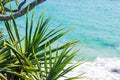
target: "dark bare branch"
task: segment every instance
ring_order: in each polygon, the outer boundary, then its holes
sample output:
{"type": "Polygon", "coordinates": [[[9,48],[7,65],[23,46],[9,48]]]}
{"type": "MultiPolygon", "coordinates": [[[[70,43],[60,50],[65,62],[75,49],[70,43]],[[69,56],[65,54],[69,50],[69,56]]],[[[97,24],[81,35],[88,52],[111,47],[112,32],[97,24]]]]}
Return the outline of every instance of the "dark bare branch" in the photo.
{"type": "Polygon", "coordinates": [[[14,19],[19,17],[27,13],[28,7],[30,12],[30,10],[31,10],[36,6],[45,1],[47,0],[36,0],[32,2],[24,8],[19,10],[16,12],[10,15],[6,15],[0,14],[0,21],[7,20],[11,20],[14,16],[14,19]]]}
{"type": "Polygon", "coordinates": [[[5,7],[4,6],[4,11],[7,12],[16,12],[20,10],[21,10],[22,6],[26,3],[26,0],[25,0],[19,4],[18,9],[12,10],[5,7]]]}

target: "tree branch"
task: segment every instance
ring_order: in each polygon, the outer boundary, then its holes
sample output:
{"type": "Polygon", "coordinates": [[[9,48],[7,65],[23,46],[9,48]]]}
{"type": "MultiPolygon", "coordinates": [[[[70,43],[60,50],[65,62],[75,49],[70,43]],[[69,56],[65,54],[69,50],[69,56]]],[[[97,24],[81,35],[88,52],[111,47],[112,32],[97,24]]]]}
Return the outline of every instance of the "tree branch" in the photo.
{"type": "Polygon", "coordinates": [[[14,19],[19,17],[25,14],[26,13],[27,13],[29,7],[29,12],[31,10],[36,6],[45,1],[47,0],[36,0],[32,2],[24,8],[20,10],[19,10],[16,12],[10,15],[4,15],[0,14],[0,21],[9,20],[11,20],[14,16],[14,19]]]}
{"type": "Polygon", "coordinates": [[[15,12],[19,11],[26,2],[26,0],[25,0],[19,4],[18,9],[14,10],[9,9],[5,7],[4,8],[5,12],[15,12]]]}

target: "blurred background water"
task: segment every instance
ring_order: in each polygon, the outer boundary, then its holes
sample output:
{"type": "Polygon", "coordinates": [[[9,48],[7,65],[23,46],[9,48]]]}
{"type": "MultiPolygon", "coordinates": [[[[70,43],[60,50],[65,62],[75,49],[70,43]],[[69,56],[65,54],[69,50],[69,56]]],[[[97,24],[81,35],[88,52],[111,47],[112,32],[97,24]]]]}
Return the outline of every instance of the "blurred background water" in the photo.
{"type": "MultiPolygon", "coordinates": [[[[76,60],[87,59],[91,60],[96,58],[97,57],[120,57],[120,0],[48,0],[36,7],[36,12],[34,21],[37,19],[42,11],[44,11],[46,17],[51,16],[53,17],[51,22],[52,26],[49,28],[51,29],[62,23],[62,27],[71,28],[69,27],[73,26],[75,27],[72,31],[67,34],[59,41],[61,44],[71,40],[80,40],[79,44],[77,47],[77,48],[81,48],[79,52],[78,51],[78,56],[75,58],[76,60]]],[[[21,26],[24,24],[25,24],[25,18],[24,16],[22,17],[17,19],[18,21],[18,25],[20,25],[21,35],[24,35],[23,31],[24,27],[21,26]]]]}

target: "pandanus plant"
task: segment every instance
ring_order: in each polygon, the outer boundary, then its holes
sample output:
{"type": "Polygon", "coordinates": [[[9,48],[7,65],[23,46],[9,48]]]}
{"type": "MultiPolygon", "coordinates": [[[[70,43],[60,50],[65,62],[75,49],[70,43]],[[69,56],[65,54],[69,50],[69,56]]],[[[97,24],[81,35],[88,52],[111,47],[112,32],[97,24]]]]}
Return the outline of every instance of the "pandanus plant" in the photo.
{"type": "Polygon", "coordinates": [[[28,18],[28,14],[26,14],[26,18],[25,33],[24,37],[20,35],[20,33],[16,22],[13,18],[11,21],[4,21],[5,26],[8,33],[9,38],[4,40],[1,44],[2,47],[0,49],[0,79],[7,80],[57,80],[61,77],[64,77],[65,75],[66,74],[79,65],[80,64],[75,64],[71,66],[67,66],[76,54],[78,50],[72,50],[74,45],[75,44],[79,41],[72,41],[60,46],[58,44],[55,48],[55,44],[54,43],[65,34],[70,30],[65,31],[64,29],[58,29],[58,27],[52,30],[48,29],[48,25],[50,20],[50,18],[44,19],[44,15],[43,13],[41,14],[37,23],[36,26],[32,24],[34,24],[34,19],[33,21],[34,15],[34,13],[33,13],[30,21],[28,18]],[[53,44],[54,46],[54,47],[52,46],[53,44]]]}
{"type": "Polygon", "coordinates": [[[0,38],[4,37],[3,36],[3,32],[1,28],[0,30],[0,38]]]}

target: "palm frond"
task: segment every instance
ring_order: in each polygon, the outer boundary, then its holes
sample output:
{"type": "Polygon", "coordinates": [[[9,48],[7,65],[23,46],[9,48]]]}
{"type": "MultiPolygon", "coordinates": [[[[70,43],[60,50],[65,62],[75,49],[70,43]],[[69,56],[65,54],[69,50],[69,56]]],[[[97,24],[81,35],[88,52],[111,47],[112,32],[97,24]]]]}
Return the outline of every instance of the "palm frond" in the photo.
{"type": "Polygon", "coordinates": [[[37,25],[34,25],[34,13],[33,11],[32,16],[30,21],[27,13],[26,15],[26,19],[25,32],[24,38],[20,36],[19,30],[16,22],[14,19],[11,21],[4,21],[4,23],[8,33],[10,39],[8,40],[4,40],[4,41],[0,50],[0,77],[6,79],[4,75],[5,74],[11,78],[15,77],[19,79],[34,80],[56,80],[63,76],[79,65],[80,64],[73,65],[69,67],[69,65],[67,68],[67,64],[71,61],[78,51],[79,50],[74,51],[72,50],[74,45],[75,44],[79,41],[74,40],[76,41],[67,42],[65,45],[55,47],[55,42],[68,32],[71,30],[64,30],[64,28],[60,29],[56,28],[49,31],[48,26],[49,28],[50,17],[46,19],[44,19],[44,14],[42,13],[39,18],[37,22],[37,25]],[[54,47],[51,46],[54,45],[54,47]]]}

